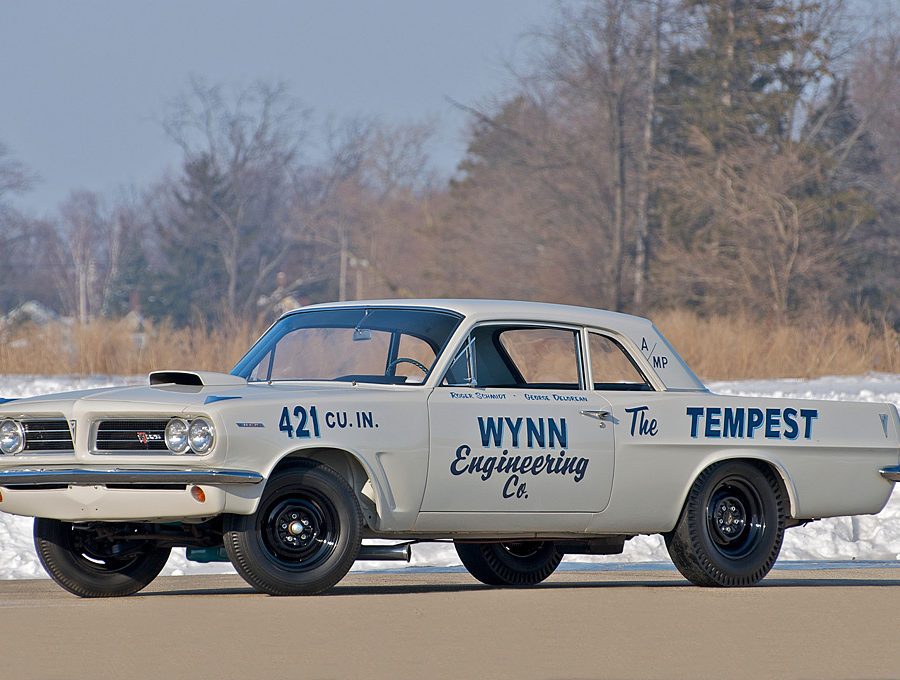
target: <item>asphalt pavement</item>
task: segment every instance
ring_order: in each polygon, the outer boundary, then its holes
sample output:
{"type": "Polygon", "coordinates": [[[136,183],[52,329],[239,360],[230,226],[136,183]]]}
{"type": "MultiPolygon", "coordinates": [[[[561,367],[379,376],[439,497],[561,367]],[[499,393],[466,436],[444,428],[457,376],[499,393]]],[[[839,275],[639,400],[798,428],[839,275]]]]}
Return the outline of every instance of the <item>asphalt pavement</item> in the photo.
{"type": "Polygon", "coordinates": [[[161,577],[143,593],[124,599],[80,600],[46,580],[0,581],[0,674],[6,678],[72,679],[249,678],[507,678],[514,679],[623,678],[900,678],[900,569],[863,569],[774,571],[760,586],[742,589],[703,589],[692,586],[672,571],[559,572],[538,588],[498,589],[480,585],[465,573],[410,573],[352,574],[328,595],[300,598],[277,598],[256,594],[237,576],[161,577]]]}

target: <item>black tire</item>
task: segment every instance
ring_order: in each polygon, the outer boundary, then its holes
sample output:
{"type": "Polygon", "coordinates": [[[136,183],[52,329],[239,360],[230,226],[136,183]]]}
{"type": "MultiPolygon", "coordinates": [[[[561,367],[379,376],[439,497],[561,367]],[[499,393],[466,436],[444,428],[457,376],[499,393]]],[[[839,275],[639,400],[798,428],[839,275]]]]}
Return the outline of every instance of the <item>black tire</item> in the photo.
{"type": "Polygon", "coordinates": [[[479,543],[455,543],[456,550],[463,564],[472,576],[483,583],[494,586],[529,586],[538,584],[550,576],[560,564],[563,556],[552,541],[527,541],[523,542],[479,543]]]}
{"type": "Polygon", "coordinates": [[[93,527],[52,519],[36,518],[34,522],[34,536],[36,552],[45,570],[55,582],[68,591],[83,598],[118,597],[134,594],[149,585],[159,574],[168,560],[171,548],[163,548],[148,540],[112,541],[101,538],[93,527]]]}
{"type": "Polygon", "coordinates": [[[224,547],[235,569],[255,589],[273,595],[308,595],[320,593],[334,586],[349,570],[357,556],[361,544],[362,516],[357,499],[348,483],[334,470],[326,465],[310,461],[297,464],[278,472],[270,478],[255,514],[247,516],[230,515],[225,518],[224,547]]]}
{"type": "Polygon", "coordinates": [[[678,523],[673,531],[664,537],[671,560],[686,579],[699,586],[737,587],[755,585],[770,571],[780,551],[784,534],[787,504],[781,481],[767,466],[740,461],[726,461],[709,467],[701,473],[691,488],[678,523]]]}

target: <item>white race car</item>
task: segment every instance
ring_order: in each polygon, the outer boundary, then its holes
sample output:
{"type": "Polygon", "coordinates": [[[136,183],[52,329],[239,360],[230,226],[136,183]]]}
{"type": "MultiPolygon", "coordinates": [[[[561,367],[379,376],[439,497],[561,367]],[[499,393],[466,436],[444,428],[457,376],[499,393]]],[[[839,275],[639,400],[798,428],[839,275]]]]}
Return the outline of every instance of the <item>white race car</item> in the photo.
{"type": "Polygon", "coordinates": [[[695,585],[745,586],[763,579],[778,556],[785,529],[822,517],[878,513],[900,477],[900,418],[894,405],[719,396],[709,392],[650,321],[628,315],[559,305],[501,301],[404,300],[315,305],[286,314],[272,326],[229,374],[177,371],[152,372],[147,386],[103,389],[9,401],[0,405],[0,511],[33,517],[36,549],[47,572],[64,588],[85,598],[138,592],[160,573],[172,547],[186,547],[189,560],[230,560],[239,574],[260,591],[280,595],[319,593],[339,582],[356,559],[408,559],[412,542],[452,539],[464,566],[480,581],[494,585],[531,585],[548,578],[566,554],[617,554],[634,535],[662,533],[675,566],[695,585]],[[363,545],[362,539],[394,539],[394,544],[363,545]]]}

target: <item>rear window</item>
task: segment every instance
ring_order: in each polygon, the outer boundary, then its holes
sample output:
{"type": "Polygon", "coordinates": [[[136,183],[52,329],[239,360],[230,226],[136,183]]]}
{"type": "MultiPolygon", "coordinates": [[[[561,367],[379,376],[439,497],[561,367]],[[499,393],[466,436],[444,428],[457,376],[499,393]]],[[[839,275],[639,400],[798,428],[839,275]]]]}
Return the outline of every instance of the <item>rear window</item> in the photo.
{"type": "Polygon", "coordinates": [[[651,390],[651,387],[624,349],[611,338],[592,332],[589,336],[589,346],[592,377],[595,390],[651,390]]]}

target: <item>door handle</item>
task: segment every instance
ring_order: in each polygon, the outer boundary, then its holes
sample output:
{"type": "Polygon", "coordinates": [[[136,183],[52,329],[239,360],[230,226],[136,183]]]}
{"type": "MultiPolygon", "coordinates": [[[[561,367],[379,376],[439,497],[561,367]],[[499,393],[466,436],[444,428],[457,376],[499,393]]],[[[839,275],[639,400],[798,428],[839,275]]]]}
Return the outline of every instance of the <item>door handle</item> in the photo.
{"type": "Polygon", "coordinates": [[[597,410],[581,410],[579,414],[602,421],[608,419],[612,415],[610,410],[606,410],[599,409],[597,410]]]}

